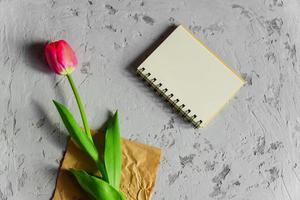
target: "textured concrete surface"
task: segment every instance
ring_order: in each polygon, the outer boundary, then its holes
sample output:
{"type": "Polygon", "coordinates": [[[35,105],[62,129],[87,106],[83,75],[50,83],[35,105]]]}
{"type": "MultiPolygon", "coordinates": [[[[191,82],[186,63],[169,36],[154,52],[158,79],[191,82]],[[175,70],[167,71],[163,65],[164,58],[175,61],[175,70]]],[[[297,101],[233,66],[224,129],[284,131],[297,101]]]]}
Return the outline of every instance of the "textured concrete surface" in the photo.
{"type": "Polygon", "coordinates": [[[298,48],[300,44],[299,17],[300,2],[296,0],[225,0],[178,0],[166,1],[150,0],[146,1],[138,0],[101,1],[91,0],[0,0],[0,200],[45,200],[50,198],[54,187],[57,171],[66,143],[66,132],[50,99],[56,99],[66,104],[79,116],[76,105],[67,81],[62,77],[56,76],[48,71],[40,58],[42,45],[45,41],[63,38],[72,44],[79,57],[79,67],[74,76],[84,101],[92,128],[99,128],[107,118],[109,112],[119,108],[124,137],[161,147],[164,151],[154,196],[154,200],[212,200],[216,199],[253,200],[300,200],[300,146],[300,66],[298,48]],[[136,60],[174,23],[181,23],[187,26],[221,56],[231,66],[242,73],[248,83],[237,96],[207,128],[196,130],[186,123],[137,78],[133,72],[136,66],[136,60]]]}

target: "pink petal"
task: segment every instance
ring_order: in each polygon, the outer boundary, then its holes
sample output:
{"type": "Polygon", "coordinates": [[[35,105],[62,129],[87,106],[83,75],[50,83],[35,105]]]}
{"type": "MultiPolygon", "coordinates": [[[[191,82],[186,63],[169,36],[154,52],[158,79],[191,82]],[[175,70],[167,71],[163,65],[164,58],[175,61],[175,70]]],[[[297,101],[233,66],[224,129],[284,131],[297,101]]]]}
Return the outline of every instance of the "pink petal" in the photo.
{"type": "Polygon", "coordinates": [[[57,62],[56,45],[55,43],[50,43],[46,45],[45,50],[45,56],[49,66],[55,73],[60,74],[61,74],[63,70],[63,66],[58,62],[57,62]]]}
{"type": "Polygon", "coordinates": [[[67,42],[63,40],[59,40],[58,42],[57,40],[57,59],[60,64],[65,68],[70,67],[74,67],[74,69],[77,65],[77,59],[75,54],[73,50],[67,42]]]}

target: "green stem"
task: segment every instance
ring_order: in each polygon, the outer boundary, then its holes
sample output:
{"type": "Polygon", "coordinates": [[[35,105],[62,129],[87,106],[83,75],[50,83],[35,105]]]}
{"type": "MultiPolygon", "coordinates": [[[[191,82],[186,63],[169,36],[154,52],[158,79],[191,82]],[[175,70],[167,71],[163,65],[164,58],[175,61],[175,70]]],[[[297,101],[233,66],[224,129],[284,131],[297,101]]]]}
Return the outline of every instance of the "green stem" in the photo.
{"type": "Polygon", "coordinates": [[[85,112],[84,108],[82,104],[81,99],[79,95],[78,91],[75,85],[72,77],[71,74],[68,74],[66,75],[73,91],[74,95],[78,105],[80,112],[82,120],[85,130],[86,133],[91,141],[93,141],[92,138],[89,126],[85,112]]]}

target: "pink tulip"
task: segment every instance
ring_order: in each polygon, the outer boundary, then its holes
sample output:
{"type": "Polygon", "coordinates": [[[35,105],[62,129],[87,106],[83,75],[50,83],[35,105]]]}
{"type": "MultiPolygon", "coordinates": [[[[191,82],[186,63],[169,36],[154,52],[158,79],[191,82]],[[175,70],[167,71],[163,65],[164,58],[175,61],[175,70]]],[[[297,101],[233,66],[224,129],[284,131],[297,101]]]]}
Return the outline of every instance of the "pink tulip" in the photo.
{"type": "Polygon", "coordinates": [[[56,74],[63,75],[67,75],[72,73],[75,69],[77,65],[77,59],[75,54],[73,50],[69,44],[65,41],[63,40],[59,40],[59,41],[48,43],[45,48],[45,55],[47,62],[49,66],[56,74]]]}

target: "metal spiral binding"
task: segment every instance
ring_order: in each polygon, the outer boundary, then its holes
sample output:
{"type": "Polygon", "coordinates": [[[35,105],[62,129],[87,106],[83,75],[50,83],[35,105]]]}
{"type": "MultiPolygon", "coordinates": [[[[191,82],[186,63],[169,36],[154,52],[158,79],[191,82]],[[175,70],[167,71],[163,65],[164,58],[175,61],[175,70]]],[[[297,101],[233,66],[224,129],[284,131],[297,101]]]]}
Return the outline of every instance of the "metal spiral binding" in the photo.
{"type": "Polygon", "coordinates": [[[197,118],[197,115],[195,114],[191,115],[191,112],[193,112],[189,109],[183,109],[187,106],[186,105],[182,103],[181,105],[180,100],[181,99],[176,98],[175,100],[171,99],[175,96],[173,93],[171,93],[167,95],[168,90],[167,88],[163,88],[162,90],[163,85],[162,83],[158,83],[156,84],[157,79],[155,78],[149,79],[149,78],[151,75],[151,73],[143,73],[145,70],[145,68],[141,68],[137,70],[138,75],[139,75],[145,80],[146,80],[149,85],[154,89],[170,103],[184,118],[191,122],[197,129],[202,124],[202,120],[195,121],[195,118],[197,118]]]}

